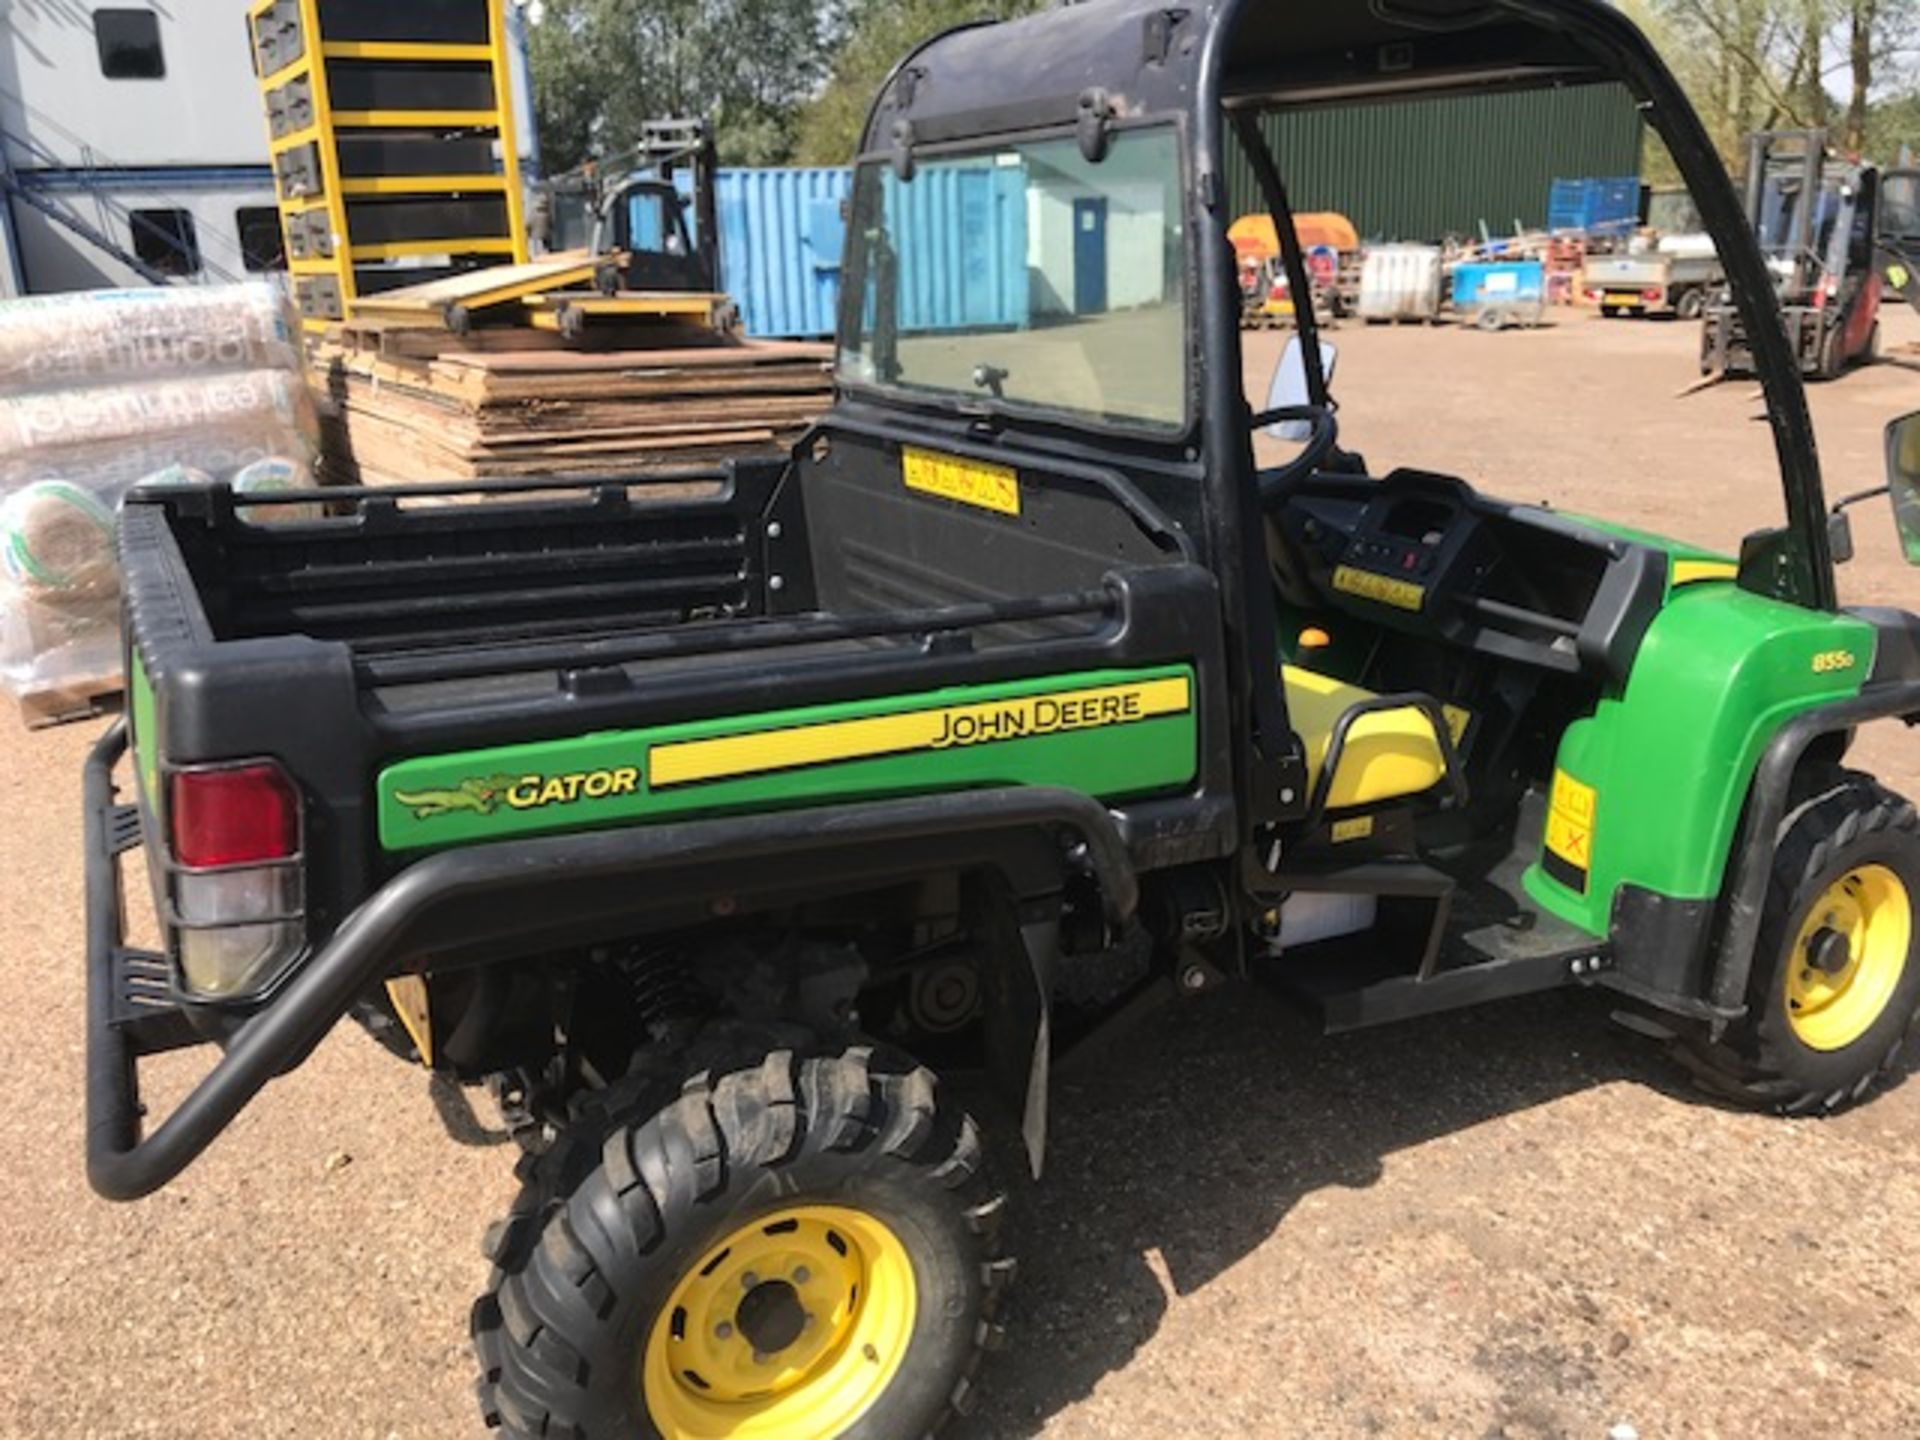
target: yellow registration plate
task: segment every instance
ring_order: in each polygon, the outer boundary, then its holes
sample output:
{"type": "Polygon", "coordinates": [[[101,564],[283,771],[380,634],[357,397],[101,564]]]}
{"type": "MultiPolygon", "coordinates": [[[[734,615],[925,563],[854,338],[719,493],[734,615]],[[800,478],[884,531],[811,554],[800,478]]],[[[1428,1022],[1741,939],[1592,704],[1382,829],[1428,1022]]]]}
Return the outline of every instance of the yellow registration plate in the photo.
{"type": "Polygon", "coordinates": [[[1017,472],[1008,467],[975,461],[906,446],[902,452],[902,475],[907,489],[1013,517],[1022,513],[1017,472]]]}

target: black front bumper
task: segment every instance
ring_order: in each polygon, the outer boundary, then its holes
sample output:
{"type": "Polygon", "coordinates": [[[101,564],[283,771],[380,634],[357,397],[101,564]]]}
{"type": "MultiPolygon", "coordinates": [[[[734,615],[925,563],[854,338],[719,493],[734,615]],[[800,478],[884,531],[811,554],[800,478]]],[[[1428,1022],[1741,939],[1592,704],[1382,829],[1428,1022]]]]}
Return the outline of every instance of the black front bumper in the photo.
{"type": "Polygon", "coordinates": [[[301,1061],[371,985],[440,956],[523,944],[528,954],[553,938],[556,915],[613,933],[653,911],[677,912],[709,895],[745,900],[807,892],[832,883],[872,884],[943,868],[1002,869],[1022,895],[1057,887],[1068,868],[1092,875],[1113,918],[1125,919],[1137,905],[1138,883],[1115,816],[1082,793],[1042,787],[1011,787],[485,844],[436,853],[409,866],[361,904],[270,1000],[233,1032],[221,1059],[166,1120],[143,1138],[137,1069],[140,1057],[202,1040],[176,1002],[166,957],[125,947],[118,856],[140,843],[133,807],[118,805],[111,771],[128,746],[123,722],[114,724],[96,745],[85,768],[88,959],[88,1177],[95,1191],[112,1200],[134,1200],[164,1186],[212,1143],[269,1080],[301,1061]]]}

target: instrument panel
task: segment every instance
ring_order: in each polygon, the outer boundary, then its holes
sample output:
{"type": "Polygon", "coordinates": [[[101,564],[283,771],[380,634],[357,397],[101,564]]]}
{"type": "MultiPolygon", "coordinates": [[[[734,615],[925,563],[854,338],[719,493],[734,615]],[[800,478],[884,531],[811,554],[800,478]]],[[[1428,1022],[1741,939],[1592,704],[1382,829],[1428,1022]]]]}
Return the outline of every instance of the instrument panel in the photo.
{"type": "Polygon", "coordinates": [[[1600,673],[1624,679],[1640,640],[1665,599],[1666,554],[1541,507],[1518,506],[1484,497],[1458,478],[1400,469],[1382,478],[1321,472],[1295,485],[1272,517],[1272,550],[1283,589],[1307,588],[1316,602],[1407,633],[1425,635],[1509,661],[1564,674],[1600,673]]]}

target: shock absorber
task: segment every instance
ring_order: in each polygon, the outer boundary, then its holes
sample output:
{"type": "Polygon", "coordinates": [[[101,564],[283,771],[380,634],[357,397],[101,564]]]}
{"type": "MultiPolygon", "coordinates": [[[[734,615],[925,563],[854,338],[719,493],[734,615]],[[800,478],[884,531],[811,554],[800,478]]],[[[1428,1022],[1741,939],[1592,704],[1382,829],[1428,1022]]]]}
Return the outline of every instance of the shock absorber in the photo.
{"type": "Polygon", "coordinates": [[[650,1040],[658,1042],[668,1038],[680,1027],[704,1018],[706,1010],[701,991],[688,972],[683,954],[676,948],[630,952],[619,961],[638,1021],[650,1040]]]}

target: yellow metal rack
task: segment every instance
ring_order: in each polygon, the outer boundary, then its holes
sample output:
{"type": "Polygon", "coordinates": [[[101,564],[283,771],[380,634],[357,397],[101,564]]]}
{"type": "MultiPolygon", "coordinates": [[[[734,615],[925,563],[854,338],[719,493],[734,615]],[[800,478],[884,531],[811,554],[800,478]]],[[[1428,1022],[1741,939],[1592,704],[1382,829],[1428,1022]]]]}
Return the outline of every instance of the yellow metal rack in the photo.
{"type": "Polygon", "coordinates": [[[255,67],[264,101],[286,250],[299,308],[310,330],[350,317],[361,299],[492,265],[527,263],[528,251],[512,109],[512,90],[502,0],[255,0],[249,11],[255,67]]]}

